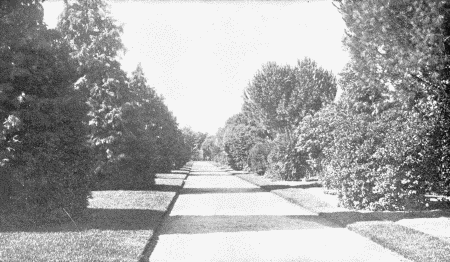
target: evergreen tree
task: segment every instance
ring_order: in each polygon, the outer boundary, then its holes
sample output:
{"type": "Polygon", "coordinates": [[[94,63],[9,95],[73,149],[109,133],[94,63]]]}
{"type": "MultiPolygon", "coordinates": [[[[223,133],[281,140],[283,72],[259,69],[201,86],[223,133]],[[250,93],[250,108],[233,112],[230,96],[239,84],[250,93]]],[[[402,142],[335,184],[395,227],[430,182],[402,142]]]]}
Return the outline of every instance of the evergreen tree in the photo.
{"type": "Polygon", "coordinates": [[[74,89],[72,84],[76,78],[75,70],[68,55],[69,49],[56,31],[47,29],[43,21],[43,10],[39,1],[28,0],[1,1],[0,17],[0,116],[2,120],[0,145],[2,185],[8,185],[7,194],[2,197],[4,201],[9,199],[16,208],[24,208],[27,214],[36,219],[56,219],[67,218],[67,213],[79,216],[86,207],[89,194],[90,170],[90,151],[85,141],[87,133],[82,121],[87,111],[80,92],[74,89]]]}
{"type": "Polygon", "coordinates": [[[77,65],[77,71],[78,79],[75,86],[84,93],[86,102],[90,107],[85,121],[90,130],[89,142],[96,153],[97,167],[96,172],[108,174],[117,169],[116,164],[124,154],[120,150],[120,138],[123,134],[124,128],[122,121],[122,108],[125,103],[131,100],[130,93],[128,89],[126,73],[120,67],[118,57],[124,48],[121,39],[122,27],[118,25],[111,16],[104,0],[74,0],[65,2],[64,9],[59,19],[57,27],[72,50],[71,55],[77,65]]]}
{"type": "MultiPolygon", "coordinates": [[[[123,118],[131,121],[133,128],[132,133],[134,137],[138,138],[136,141],[141,144],[140,154],[145,152],[146,156],[141,159],[148,162],[148,167],[157,172],[169,171],[175,165],[174,153],[177,141],[177,136],[179,136],[178,127],[176,120],[165,104],[163,98],[156,93],[154,89],[147,84],[142,67],[138,65],[137,69],[133,72],[130,81],[130,89],[133,95],[131,111],[128,111],[135,116],[123,118]]],[[[127,148],[132,151],[137,150],[130,147],[127,148]]],[[[126,122],[128,127],[130,122],[126,122]]]]}

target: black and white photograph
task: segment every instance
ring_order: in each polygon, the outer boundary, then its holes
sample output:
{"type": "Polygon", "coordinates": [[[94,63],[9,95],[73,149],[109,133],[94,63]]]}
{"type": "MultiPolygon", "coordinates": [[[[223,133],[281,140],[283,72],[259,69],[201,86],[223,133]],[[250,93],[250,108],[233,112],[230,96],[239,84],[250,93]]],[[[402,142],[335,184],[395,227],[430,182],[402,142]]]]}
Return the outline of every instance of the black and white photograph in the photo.
{"type": "Polygon", "coordinates": [[[450,262],[450,0],[37,0],[0,0],[0,262],[413,262],[450,262]]]}

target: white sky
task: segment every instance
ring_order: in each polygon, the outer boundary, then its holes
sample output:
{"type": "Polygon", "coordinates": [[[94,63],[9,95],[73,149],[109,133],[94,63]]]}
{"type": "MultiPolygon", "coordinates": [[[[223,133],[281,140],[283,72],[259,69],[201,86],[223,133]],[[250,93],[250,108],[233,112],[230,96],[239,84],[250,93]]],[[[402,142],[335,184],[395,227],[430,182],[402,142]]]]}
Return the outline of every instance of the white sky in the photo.
{"type": "MultiPolygon", "coordinates": [[[[348,60],[347,52],[343,51],[341,41],[345,26],[338,12],[330,1],[306,1],[270,2],[244,1],[180,2],[164,1],[160,2],[125,1],[110,3],[112,14],[124,27],[123,41],[128,51],[123,58],[122,67],[128,72],[134,71],[138,61],[142,63],[149,84],[164,96],[169,109],[174,113],[180,126],[191,126],[194,130],[214,134],[219,127],[223,126],[227,118],[241,110],[243,90],[263,64],[272,61],[282,64],[295,64],[297,60],[307,56],[312,58],[321,66],[336,73],[340,71],[348,60]]],[[[59,2],[44,2],[45,21],[50,27],[54,27],[63,4],[59,2]]]]}

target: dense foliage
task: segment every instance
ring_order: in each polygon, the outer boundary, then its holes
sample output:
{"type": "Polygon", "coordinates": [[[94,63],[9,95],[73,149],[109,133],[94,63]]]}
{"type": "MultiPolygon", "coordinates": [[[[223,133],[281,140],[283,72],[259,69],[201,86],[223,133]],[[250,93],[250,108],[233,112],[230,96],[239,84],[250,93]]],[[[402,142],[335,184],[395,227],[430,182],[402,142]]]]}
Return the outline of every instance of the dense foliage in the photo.
{"type": "Polygon", "coordinates": [[[296,156],[295,147],[297,138],[296,133],[297,127],[306,116],[313,114],[329,103],[335,98],[336,92],[336,81],[334,76],[329,72],[320,67],[311,59],[307,58],[298,61],[296,67],[284,66],[280,66],[274,63],[269,63],[263,66],[262,70],[257,73],[245,91],[246,97],[243,110],[249,112],[256,122],[261,123],[270,134],[275,137],[273,151],[269,154],[268,165],[268,173],[272,176],[284,179],[297,179],[306,175],[299,168],[299,160],[296,156]]]}
{"type": "Polygon", "coordinates": [[[334,142],[334,131],[345,117],[345,112],[342,108],[342,103],[337,104],[333,103],[325,107],[313,115],[305,117],[298,127],[297,132],[298,135],[296,147],[296,153],[298,161],[298,169],[308,177],[321,176],[326,187],[332,187],[327,184],[333,181],[334,176],[326,177],[330,173],[325,170],[326,166],[325,164],[326,160],[325,150],[331,147],[334,142]]]}
{"type": "Polygon", "coordinates": [[[184,142],[184,137],[179,129],[175,119],[164,103],[163,99],[147,83],[142,67],[139,65],[132,74],[128,84],[130,94],[128,101],[122,107],[122,117],[123,133],[118,138],[116,150],[121,153],[120,157],[117,161],[114,172],[107,174],[103,173],[98,182],[101,188],[116,189],[135,189],[148,187],[149,183],[153,182],[153,175],[157,172],[169,172],[173,169],[179,167],[188,161],[190,156],[187,145],[184,142]]]}
{"type": "MultiPolygon", "coordinates": [[[[444,21],[449,18],[445,1],[367,1],[363,3],[358,1],[344,1],[338,6],[348,27],[348,33],[344,42],[349,49],[352,58],[347,70],[343,72],[342,84],[344,91],[344,99],[349,110],[336,132],[330,158],[332,162],[336,162],[348,153],[348,148],[353,148],[353,161],[339,160],[340,166],[344,168],[339,180],[341,203],[351,207],[377,209],[406,209],[426,206],[425,193],[448,193],[448,126],[444,128],[443,123],[448,123],[448,82],[446,73],[447,58],[445,40],[447,36],[444,21]],[[349,129],[343,131],[346,122],[349,129]]],[[[334,172],[339,172],[334,165],[334,172]]]]}
{"type": "Polygon", "coordinates": [[[146,82],[142,67],[139,65],[129,80],[122,69],[118,59],[124,48],[121,38],[122,29],[112,18],[109,13],[108,7],[103,0],[80,0],[67,3],[58,23],[58,28],[72,49],[71,56],[78,63],[77,71],[79,79],[76,83],[76,87],[84,92],[86,101],[90,109],[87,115],[86,122],[89,127],[90,133],[89,141],[92,149],[95,151],[97,188],[138,188],[147,186],[152,181],[152,174],[159,172],[166,172],[188,160],[190,152],[186,149],[187,145],[174,117],[165,104],[163,99],[146,82]]]}
{"type": "Polygon", "coordinates": [[[298,61],[296,67],[284,66],[280,66],[275,63],[269,63],[263,66],[261,70],[255,76],[245,91],[246,97],[245,103],[247,108],[254,112],[253,115],[269,129],[279,133],[285,134],[289,137],[292,136],[295,129],[304,117],[317,111],[324,105],[332,101],[336,94],[336,81],[333,75],[329,72],[320,67],[312,59],[306,58],[298,61]]]}
{"type": "Polygon", "coordinates": [[[218,129],[218,130],[214,136],[214,146],[218,148],[218,152],[215,152],[211,159],[212,160],[219,163],[223,165],[227,165],[228,163],[228,159],[227,154],[224,150],[224,140],[225,128],[222,127],[218,129]]]}
{"type": "Polygon", "coordinates": [[[85,120],[90,130],[89,142],[95,152],[96,168],[96,174],[101,176],[114,173],[117,169],[117,164],[122,156],[120,138],[125,133],[122,115],[124,105],[129,102],[131,93],[128,89],[126,73],[120,67],[118,56],[123,49],[121,38],[122,28],[116,24],[109,14],[107,4],[102,0],[65,1],[64,10],[59,18],[58,27],[65,41],[71,48],[70,55],[77,64],[77,72],[78,80],[74,86],[85,94],[85,102],[89,107],[89,111],[85,120]]]}
{"type": "Polygon", "coordinates": [[[265,136],[264,130],[262,130],[244,114],[240,113],[229,118],[226,123],[223,135],[223,149],[227,157],[227,163],[233,168],[240,170],[248,168],[248,157],[250,149],[258,142],[263,140],[265,136]]]}
{"type": "Polygon", "coordinates": [[[347,36],[344,42],[350,51],[351,61],[341,75],[340,84],[344,91],[338,105],[325,109],[303,122],[299,127],[298,153],[307,157],[303,167],[321,176],[326,187],[337,189],[341,203],[347,207],[377,210],[398,210],[424,208],[429,200],[425,194],[449,194],[448,149],[448,123],[449,113],[447,61],[448,48],[445,39],[448,35],[448,4],[444,1],[341,1],[339,7],[348,28],[347,36]]]}
{"type": "MultiPolygon", "coordinates": [[[[335,100],[336,87],[334,77],[308,59],[300,61],[296,67],[280,66],[274,63],[267,63],[255,76],[245,91],[245,100],[242,112],[267,134],[265,140],[249,149],[244,146],[238,147],[241,159],[247,156],[251,170],[281,179],[298,179],[304,176],[318,176],[326,188],[337,190],[342,205],[352,208],[379,210],[399,210],[425,208],[429,201],[428,194],[450,195],[450,142],[449,138],[450,114],[449,61],[450,5],[449,1],[437,1],[342,0],[335,2],[347,26],[346,36],[343,42],[350,55],[350,61],[340,75],[339,85],[342,90],[340,98],[335,100]],[[271,149],[266,156],[266,146],[271,149]]],[[[245,123],[240,128],[230,129],[236,138],[250,125],[245,123]]],[[[227,154],[228,158],[233,160],[233,154],[227,154]]]]}
{"type": "Polygon", "coordinates": [[[201,146],[201,150],[203,153],[203,159],[206,160],[212,160],[219,154],[221,150],[218,144],[218,142],[215,136],[208,136],[203,142],[201,146]]]}
{"type": "Polygon", "coordinates": [[[40,222],[74,218],[82,215],[87,205],[90,191],[95,188],[123,188],[134,189],[150,186],[153,173],[170,171],[188,161],[192,153],[188,144],[189,138],[184,135],[161,97],[147,84],[140,65],[130,77],[121,69],[118,57],[124,48],[120,38],[122,30],[109,15],[106,3],[102,0],[66,1],[56,30],[49,30],[43,22],[43,8],[38,0],[0,1],[0,116],[2,120],[0,143],[0,199],[2,204],[33,222],[40,222]]]}
{"type": "Polygon", "coordinates": [[[267,161],[269,154],[271,150],[271,144],[268,142],[258,142],[250,149],[248,157],[248,163],[249,169],[259,175],[263,175],[266,171],[268,166],[268,161],[267,161]]]}
{"type": "Polygon", "coordinates": [[[202,160],[203,158],[202,145],[206,138],[207,138],[207,133],[197,132],[193,130],[189,127],[185,127],[181,129],[183,137],[190,156],[191,161],[192,160],[202,160]]]}
{"type": "Polygon", "coordinates": [[[43,11],[39,1],[23,0],[21,1],[2,1],[0,17],[0,114],[2,121],[0,146],[1,161],[0,165],[1,183],[4,189],[2,193],[2,202],[14,205],[16,209],[22,210],[38,221],[45,219],[56,219],[67,218],[67,214],[80,215],[86,206],[89,193],[91,151],[86,142],[86,129],[82,122],[88,108],[84,105],[80,91],[72,89],[76,77],[75,70],[68,54],[69,49],[63,42],[58,32],[47,29],[43,21],[43,11]]]}

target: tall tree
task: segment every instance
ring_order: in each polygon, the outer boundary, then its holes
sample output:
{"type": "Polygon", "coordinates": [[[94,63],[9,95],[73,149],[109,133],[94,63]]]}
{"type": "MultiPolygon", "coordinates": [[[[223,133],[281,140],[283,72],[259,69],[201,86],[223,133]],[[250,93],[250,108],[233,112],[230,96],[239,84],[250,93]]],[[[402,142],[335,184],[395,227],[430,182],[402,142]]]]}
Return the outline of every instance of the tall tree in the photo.
{"type": "Polygon", "coordinates": [[[280,66],[274,63],[268,63],[257,73],[245,91],[244,112],[249,111],[252,117],[258,119],[256,122],[262,124],[276,140],[274,151],[269,156],[274,161],[269,161],[269,173],[282,178],[287,178],[291,179],[298,178],[297,170],[295,146],[297,137],[296,132],[297,127],[305,116],[313,114],[321,109],[325,105],[333,101],[336,95],[336,81],[334,75],[326,70],[320,67],[312,59],[306,58],[297,62],[297,66],[293,68],[289,66],[280,66]],[[277,168],[280,166],[284,168],[277,168]]]}
{"type": "Polygon", "coordinates": [[[79,79],[76,83],[76,87],[85,93],[86,101],[90,108],[86,121],[91,131],[90,142],[96,153],[98,164],[98,170],[108,170],[114,166],[109,164],[114,163],[121,157],[120,146],[120,137],[124,131],[122,120],[122,107],[126,101],[130,101],[130,93],[128,89],[126,73],[120,67],[118,57],[123,48],[123,44],[121,40],[122,27],[117,24],[110,14],[105,0],[71,0],[66,2],[58,23],[58,29],[72,49],[71,56],[76,62],[79,79]]]}
{"type": "Polygon", "coordinates": [[[47,29],[43,21],[43,11],[40,1],[28,0],[2,1],[0,5],[0,114],[2,120],[0,145],[2,184],[4,175],[10,186],[8,193],[14,195],[16,207],[25,207],[27,213],[35,218],[54,219],[65,217],[67,213],[78,216],[86,207],[89,194],[90,170],[90,151],[85,142],[86,130],[82,122],[87,110],[79,91],[75,90],[72,85],[76,78],[75,70],[68,55],[69,49],[56,31],[47,29]]]}
{"type": "Polygon", "coordinates": [[[344,43],[348,49],[351,56],[351,62],[343,75],[342,87],[351,96],[354,103],[364,103],[368,106],[372,106],[372,110],[376,110],[380,103],[384,103],[388,99],[394,99],[399,102],[405,107],[409,107],[430,94],[437,91],[435,87],[443,85],[439,72],[445,68],[446,58],[444,46],[446,37],[442,28],[445,10],[443,5],[444,1],[391,1],[387,0],[379,1],[372,0],[363,2],[350,0],[341,2],[338,7],[348,28],[344,43]]]}
{"type": "Polygon", "coordinates": [[[286,134],[290,138],[292,138],[293,132],[304,117],[317,111],[325,104],[331,102],[335,98],[336,92],[336,81],[334,76],[329,72],[320,67],[312,59],[306,58],[297,62],[297,66],[293,68],[289,66],[280,66],[274,63],[269,63],[263,66],[262,70],[257,73],[245,91],[245,106],[256,113],[253,114],[260,119],[269,129],[274,130],[278,133],[286,134]]]}
{"type": "Polygon", "coordinates": [[[181,135],[176,120],[168,109],[163,100],[147,83],[142,66],[139,64],[129,79],[129,87],[128,101],[123,104],[121,117],[123,127],[121,136],[116,139],[117,145],[116,150],[121,153],[121,157],[117,162],[117,171],[107,176],[101,176],[100,182],[100,187],[105,188],[137,188],[148,187],[149,183],[156,172],[168,172],[175,167],[185,163],[189,159],[185,154],[184,145],[180,143],[181,139],[181,135]]]}

